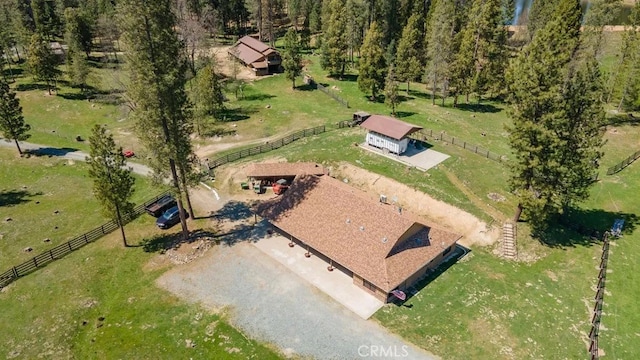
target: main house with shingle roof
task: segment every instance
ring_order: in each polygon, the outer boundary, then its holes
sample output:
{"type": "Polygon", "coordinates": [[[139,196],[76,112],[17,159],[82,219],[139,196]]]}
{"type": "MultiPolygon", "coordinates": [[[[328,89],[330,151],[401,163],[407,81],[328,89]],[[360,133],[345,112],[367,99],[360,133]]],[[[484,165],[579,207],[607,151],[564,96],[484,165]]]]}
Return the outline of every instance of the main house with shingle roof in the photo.
{"type": "Polygon", "coordinates": [[[408,135],[423,128],[391,117],[379,115],[370,115],[360,126],[368,130],[366,137],[366,141],[367,145],[373,146],[392,153],[401,154],[406,151],[409,141],[408,135]]]}
{"type": "Polygon", "coordinates": [[[281,233],[352,277],[355,285],[365,289],[381,300],[387,302],[393,290],[406,290],[442,261],[455,245],[460,236],[456,234],[426,225],[426,222],[397,206],[380,202],[365,193],[329,176],[297,176],[292,185],[283,196],[260,203],[255,208],[257,214],[266,219],[281,233]]]}
{"type": "Polygon", "coordinates": [[[250,36],[244,36],[235,43],[228,51],[229,54],[237,59],[254,71],[257,76],[267,75],[280,71],[281,65],[281,57],[277,50],[250,36]]]}

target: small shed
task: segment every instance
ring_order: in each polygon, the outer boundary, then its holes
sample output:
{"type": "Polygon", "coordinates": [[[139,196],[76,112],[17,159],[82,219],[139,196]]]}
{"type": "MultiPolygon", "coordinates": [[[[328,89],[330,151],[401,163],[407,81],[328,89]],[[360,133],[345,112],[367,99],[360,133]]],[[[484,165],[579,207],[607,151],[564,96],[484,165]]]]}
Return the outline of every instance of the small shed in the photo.
{"type": "Polygon", "coordinates": [[[325,170],[323,166],[319,164],[310,162],[298,162],[296,163],[260,163],[254,164],[248,169],[247,174],[248,178],[252,181],[259,181],[267,185],[273,184],[282,179],[286,180],[289,185],[297,175],[313,175],[320,176],[325,174],[325,170]]]}
{"type": "Polygon", "coordinates": [[[362,111],[358,111],[353,114],[353,118],[352,123],[354,125],[359,125],[369,118],[371,116],[369,113],[362,111]]]}
{"type": "Polygon", "coordinates": [[[377,115],[370,115],[360,126],[368,130],[366,137],[366,144],[375,147],[379,148],[386,152],[394,153],[399,155],[406,151],[409,141],[408,136],[413,133],[422,129],[422,127],[407,123],[392,117],[377,115]]]}

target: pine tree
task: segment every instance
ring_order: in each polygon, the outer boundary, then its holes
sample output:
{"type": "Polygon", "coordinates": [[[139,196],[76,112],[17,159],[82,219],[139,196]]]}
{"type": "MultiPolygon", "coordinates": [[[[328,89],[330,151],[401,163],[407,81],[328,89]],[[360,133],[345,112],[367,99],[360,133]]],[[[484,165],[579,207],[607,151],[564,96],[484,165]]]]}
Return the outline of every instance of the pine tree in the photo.
{"type": "Polygon", "coordinates": [[[346,69],[346,65],[348,46],[345,36],[346,32],[346,19],[344,11],[345,0],[330,0],[328,8],[328,21],[323,20],[323,25],[328,26],[323,35],[321,55],[321,65],[323,69],[328,70],[331,76],[339,76],[341,79],[346,69]]]}
{"type": "Polygon", "coordinates": [[[560,0],[551,18],[544,27],[536,31],[534,38],[522,51],[512,64],[507,74],[509,89],[510,112],[513,123],[509,128],[509,141],[516,158],[512,165],[511,187],[520,202],[514,219],[518,220],[523,209],[527,210],[529,219],[534,229],[541,229],[550,217],[560,213],[569,205],[585,196],[599,157],[599,147],[601,136],[596,130],[603,116],[602,110],[599,74],[596,66],[590,62],[586,68],[575,69],[571,62],[579,44],[581,12],[578,0],[560,0]]]}
{"type": "Polygon", "coordinates": [[[310,31],[308,18],[307,17],[303,23],[302,28],[300,32],[300,46],[302,50],[306,50],[310,49],[311,45],[311,31],[310,31]]]}
{"type": "Polygon", "coordinates": [[[202,61],[204,61],[204,66],[197,72],[195,80],[196,106],[199,111],[199,116],[208,116],[212,115],[215,119],[220,119],[221,113],[225,108],[224,101],[223,87],[216,71],[216,64],[215,59],[207,58],[202,61]]]}
{"type": "Polygon", "coordinates": [[[91,50],[93,33],[88,19],[86,15],[81,13],[79,9],[75,8],[64,8],[65,28],[65,41],[71,51],[83,51],[88,57],[91,50]]]}
{"type": "Polygon", "coordinates": [[[107,133],[106,128],[100,125],[95,125],[89,138],[90,148],[90,154],[87,158],[89,169],[89,175],[93,180],[93,191],[96,198],[101,204],[104,215],[112,219],[120,228],[124,246],[128,247],[124,229],[125,221],[133,211],[134,205],[130,200],[134,192],[135,179],[131,173],[131,168],[126,168],[126,159],[123,154],[121,147],[117,147],[112,135],[107,133]]]}
{"type": "Polygon", "coordinates": [[[640,108],[640,1],[636,1],[635,5],[629,17],[629,25],[624,32],[619,56],[620,60],[611,76],[611,84],[609,90],[608,101],[615,99],[618,103],[618,112],[624,109],[631,110],[640,108]]]}
{"type": "Polygon", "coordinates": [[[527,28],[530,40],[533,39],[537,30],[542,29],[553,17],[553,13],[557,6],[560,0],[548,0],[544,1],[532,1],[531,6],[529,10],[528,17],[527,28]]]}
{"type": "Polygon", "coordinates": [[[393,63],[389,68],[385,83],[385,104],[392,108],[392,113],[395,117],[396,113],[396,108],[399,103],[398,84],[396,80],[395,69],[393,63]]]}
{"type": "Polygon", "coordinates": [[[468,102],[469,94],[475,92],[478,96],[478,101],[486,92],[491,92],[495,95],[503,91],[504,85],[504,73],[508,60],[506,47],[507,33],[503,21],[503,0],[473,0],[471,7],[468,20],[456,39],[459,44],[459,48],[451,65],[451,84],[453,88],[452,93],[454,97],[454,106],[457,106],[458,95],[465,94],[468,102]]]}
{"type": "Polygon", "coordinates": [[[58,61],[57,57],[49,50],[48,42],[39,34],[37,33],[32,36],[28,51],[27,66],[35,80],[46,81],[48,88],[48,93],[51,94],[51,89],[59,75],[60,71],[57,69],[58,61]]]}
{"type": "Polygon", "coordinates": [[[452,37],[454,33],[455,5],[453,1],[440,0],[435,3],[433,10],[433,15],[430,16],[427,45],[427,69],[426,67],[427,78],[431,84],[432,90],[432,104],[435,104],[435,95],[438,88],[438,84],[442,81],[442,100],[444,105],[447,89],[450,63],[453,56],[453,50],[452,37]]]}
{"type": "Polygon", "coordinates": [[[361,48],[361,56],[359,64],[359,73],[357,81],[359,89],[366,93],[370,93],[372,102],[376,99],[379,90],[384,89],[385,79],[387,69],[385,57],[385,52],[381,45],[382,41],[382,34],[379,29],[377,23],[373,22],[370,27],[365,36],[363,44],[361,48]]]}
{"type": "Polygon", "coordinates": [[[613,24],[621,9],[621,0],[590,0],[588,11],[585,13],[583,22],[584,26],[582,37],[583,56],[588,57],[599,57],[604,39],[604,27],[613,24]]]}
{"type": "Polygon", "coordinates": [[[69,77],[73,86],[77,86],[80,87],[81,92],[85,92],[88,77],[90,73],[90,69],[86,59],[79,51],[68,51],[67,56],[67,69],[69,77]]]}
{"type": "Polygon", "coordinates": [[[53,40],[55,35],[60,35],[62,31],[62,22],[60,19],[56,6],[56,2],[49,0],[31,0],[31,9],[36,32],[40,33],[46,40],[53,40]]]}
{"type": "Polygon", "coordinates": [[[176,192],[184,240],[188,239],[188,230],[182,204],[182,196],[186,197],[189,210],[193,215],[187,190],[193,171],[194,156],[190,138],[192,130],[192,116],[190,104],[184,89],[186,64],[182,57],[183,49],[175,31],[176,20],[172,10],[172,0],[158,0],[151,2],[144,0],[121,0],[119,4],[119,22],[121,26],[123,41],[128,48],[125,54],[129,71],[130,83],[126,92],[131,101],[132,115],[136,120],[136,126],[139,137],[150,153],[152,166],[161,179],[169,171],[176,192]]]}
{"type": "Polygon", "coordinates": [[[14,140],[19,153],[19,154],[23,154],[18,141],[26,141],[30,136],[28,133],[30,126],[24,122],[24,118],[22,114],[22,110],[19,100],[6,82],[0,80],[0,130],[5,138],[14,140]]]}
{"type": "Polygon", "coordinates": [[[285,76],[287,79],[292,81],[292,89],[295,89],[295,79],[302,73],[302,56],[301,56],[299,40],[295,28],[291,27],[287,32],[284,39],[285,48],[282,54],[282,65],[284,68],[285,76]]]}
{"type": "Polygon", "coordinates": [[[347,22],[345,32],[345,38],[348,44],[348,55],[349,61],[352,65],[354,61],[354,52],[362,46],[365,19],[364,4],[358,0],[346,0],[346,7],[344,11],[346,14],[346,20],[347,22]]]}
{"type": "Polygon", "coordinates": [[[402,36],[398,44],[396,56],[396,62],[397,66],[395,70],[398,80],[407,82],[407,95],[409,92],[410,82],[419,79],[423,72],[422,51],[422,32],[423,24],[421,18],[418,14],[414,14],[409,19],[402,33],[402,36]]]}

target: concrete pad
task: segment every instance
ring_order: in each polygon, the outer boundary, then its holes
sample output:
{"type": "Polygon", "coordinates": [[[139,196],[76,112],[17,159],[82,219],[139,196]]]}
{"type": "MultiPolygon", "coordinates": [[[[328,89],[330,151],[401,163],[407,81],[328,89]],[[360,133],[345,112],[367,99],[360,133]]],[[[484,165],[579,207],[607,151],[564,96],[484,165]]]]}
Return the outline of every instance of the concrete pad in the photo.
{"type": "Polygon", "coordinates": [[[305,258],[306,249],[299,246],[289,247],[289,240],[284,237],[275,235],[266,237],[254,243],[256,247],[272,258],[279,262],[296,274],[304,279],[365,320],[369,318],[384,305],[382,301],[353,284],[353,278],[337,269],[331,272],[327,270],[328,263],[313,255],[309,258],[305,258]]]}
{"type": "Polygon", "coordinates": [[[425,171],[436,166],[445,160],[451,156],[430,149],[418,149],[414,146],[410,144],[404,154],[398,155],[391,153],[385,153],[380,149],[369,145],[365,143],[360,144],[361,148],[409,166],[413,166],[422,171],[425,171]]]}

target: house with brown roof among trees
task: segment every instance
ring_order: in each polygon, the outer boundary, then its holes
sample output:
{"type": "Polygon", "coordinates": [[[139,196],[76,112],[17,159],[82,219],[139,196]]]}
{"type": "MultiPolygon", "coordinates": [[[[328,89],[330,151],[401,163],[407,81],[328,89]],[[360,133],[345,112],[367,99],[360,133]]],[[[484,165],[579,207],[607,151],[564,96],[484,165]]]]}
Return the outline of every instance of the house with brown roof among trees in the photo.
{"type": "Polygon", "coordinates": [[[329,263],[331,267],[336,267],[352,277],[355,285],[367,291],[386,303],[392,299],[391,292],[395,290],[405,291],[438,265],[450,253],[461,236],[427,225],[425,221],[395,205],[378,201],[367,194],[329,176],[297,176],[290,188],[283,196],[256,204],[255,210],[258,215],[267,220],[283,235],[329,263]]]}
{"type": "Polygon", "coordinates": [[[254,71],[255,75],[260,76],[276,73],[281,71],[281,57],[277,50],[250,36],[244,36],[235,43],[228,51],[229,55],[234,57],[248,67],[254,71]]]}
{"type": "Polygon", "coordinates": [[[385,152],[390,152],[400,155],[406,151],[409,143],[408,135],[413,133],[422,129],[422,127],[407,123],[392,117],[380,115],[370,115],[360,126],[368,130],[366,137],[366,144],[381,149],[385,152]]]}

